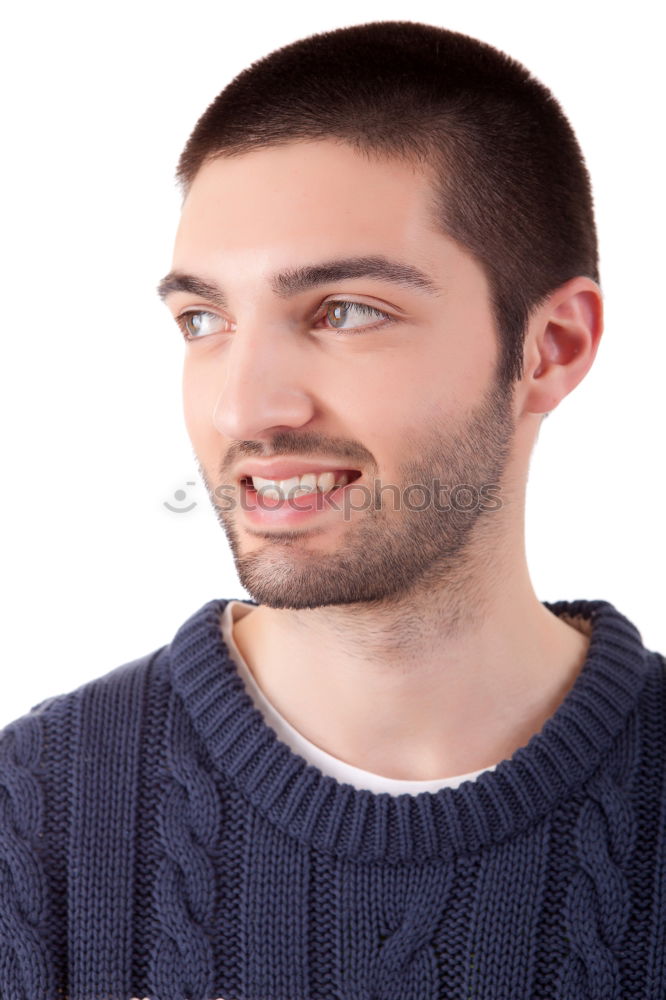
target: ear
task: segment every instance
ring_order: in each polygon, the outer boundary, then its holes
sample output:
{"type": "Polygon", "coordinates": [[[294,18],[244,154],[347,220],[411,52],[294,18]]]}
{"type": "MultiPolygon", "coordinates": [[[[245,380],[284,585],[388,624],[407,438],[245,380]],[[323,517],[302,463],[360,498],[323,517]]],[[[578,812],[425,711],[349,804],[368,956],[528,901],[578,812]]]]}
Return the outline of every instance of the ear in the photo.
{"type": "Polygon", "coordinates": [[[594,361],[603,329],[603,301],[600,286],[590,278],[579,276],[558,287],[530,317],[524,345],[524,373],[521,380],[522,412],[545,413],[552,411],[566,395],[572,391],[584,377],[594,361]]]}

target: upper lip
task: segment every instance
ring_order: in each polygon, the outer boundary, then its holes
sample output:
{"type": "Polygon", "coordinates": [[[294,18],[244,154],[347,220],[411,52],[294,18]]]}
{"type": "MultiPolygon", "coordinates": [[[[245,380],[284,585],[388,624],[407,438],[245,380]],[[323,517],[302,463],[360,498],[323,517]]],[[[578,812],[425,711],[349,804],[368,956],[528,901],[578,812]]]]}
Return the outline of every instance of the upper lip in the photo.
{"type": "Polygon", "coordinates": [[[297,459],[277,459],[270,461],[249,461],[240,465],[237,470],[236,475],[237,480],[249,477],[256,476],[272,480],[282,480],[311,473],[319,473],[327,471],[360,471],[351,469],[349,465],[341,465],[335,462],[319,461],[309,461],[297,459]]]}

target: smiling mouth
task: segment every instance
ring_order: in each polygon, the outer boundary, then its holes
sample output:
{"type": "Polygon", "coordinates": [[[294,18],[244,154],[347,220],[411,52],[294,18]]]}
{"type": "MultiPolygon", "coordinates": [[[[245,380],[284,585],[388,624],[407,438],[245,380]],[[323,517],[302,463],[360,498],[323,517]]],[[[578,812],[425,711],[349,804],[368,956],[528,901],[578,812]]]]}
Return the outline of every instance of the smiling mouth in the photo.
{"type": "MultiPolygon", "coordinates": [[[[305,498],[309,496],[326,496],[355,482],[363,475],[360,470],[336,470],[334,483],[327,485],[324,490],[319,482],[301,487],[293,487],[285,494],[276,481],[274,485],[263,485],[261,489],[262,497],[282,502],[299,497],[305,498]]],[[[258,490],[254,487],[253,476],[245,476],[240,479],[240,486],[251,495],[258,495],[258,490]]]]}

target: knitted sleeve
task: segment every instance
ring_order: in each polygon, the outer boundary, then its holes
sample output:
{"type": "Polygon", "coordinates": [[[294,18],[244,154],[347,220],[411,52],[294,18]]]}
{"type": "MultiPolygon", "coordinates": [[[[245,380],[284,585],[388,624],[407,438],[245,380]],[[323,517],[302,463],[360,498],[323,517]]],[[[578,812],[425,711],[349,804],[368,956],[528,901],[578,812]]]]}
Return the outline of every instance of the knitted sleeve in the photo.
{"type": "Polygon", "coordinates": [[[130,997],[132,892],[134,881],[132,844],[136,821],[139,751],[145,688],[151,665],[158,653],[150,653],[87,683],[75,691],[46,700],[0,732],[0,998],[10,1000],[73,1000],[130,997]]]}
{"type": "Polygon", "coordinates": [[[45,862],[45,800],[39,774],[44,742],[44,734],[39,705],[33,711],[0,732],[0,996],[20,1000],[51,1000],[60,995],[56,990],[54,957],[47,943],[47,931],[51,914],[45,862]]]}

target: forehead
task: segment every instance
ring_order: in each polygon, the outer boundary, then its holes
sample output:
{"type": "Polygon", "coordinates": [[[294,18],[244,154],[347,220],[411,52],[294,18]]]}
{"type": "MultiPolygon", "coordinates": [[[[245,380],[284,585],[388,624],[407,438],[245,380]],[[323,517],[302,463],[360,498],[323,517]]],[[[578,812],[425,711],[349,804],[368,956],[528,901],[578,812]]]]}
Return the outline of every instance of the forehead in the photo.
{"type": "Polygon", "coordinates": [[[230,158],[219,158],[204,165],[196,176],[184,202],[176,242],[177,251],[185,255],[224,246],[235,251],[297,241],[304,253],[323,249],[347,251],[351,239],[362,252],[364,242],[376,251],[378,246],[417,254],[427,232],[434,231],[431,201],[433,190],[427,173],[404,161],[363,155],[344,143],[325,140],[317,142],[297,142],[255,151],[230,158]]]}

